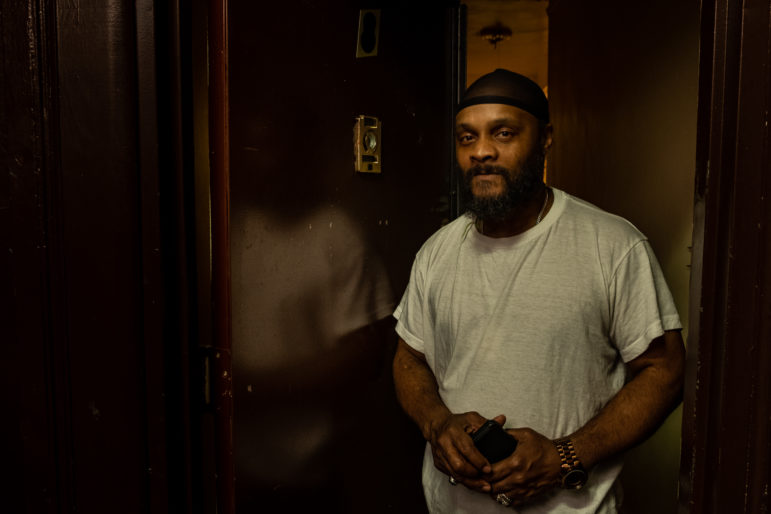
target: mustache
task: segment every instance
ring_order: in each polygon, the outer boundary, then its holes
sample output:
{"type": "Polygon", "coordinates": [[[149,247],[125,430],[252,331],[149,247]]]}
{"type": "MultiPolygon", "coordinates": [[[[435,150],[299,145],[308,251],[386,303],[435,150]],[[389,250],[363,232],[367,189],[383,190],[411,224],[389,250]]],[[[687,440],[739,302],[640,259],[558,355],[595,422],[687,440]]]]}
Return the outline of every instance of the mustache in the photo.
{"type": "Polygon", "coordinates": [[[467,170],[467,174],[471,177],[481,175],[502,175],[506,176],[510,175],[510,170],[504,166],[496,165],[475,165],[467,170]]]}

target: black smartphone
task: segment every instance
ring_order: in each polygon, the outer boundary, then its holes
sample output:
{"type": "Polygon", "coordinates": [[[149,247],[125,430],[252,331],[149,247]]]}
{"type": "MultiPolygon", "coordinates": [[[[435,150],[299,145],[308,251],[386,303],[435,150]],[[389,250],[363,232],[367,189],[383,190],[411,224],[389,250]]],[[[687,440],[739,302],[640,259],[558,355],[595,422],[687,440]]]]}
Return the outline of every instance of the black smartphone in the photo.
{"type": "Polygon", "coordinates": [[[480,452],[490,463],[494,463],[504,459],[510,455],[515,451],[518,442],[514,437],[504,430],[502,426],[493,420],[488,420],[485,424],[472,434],[472,439],[475,445],[480,452]]]}

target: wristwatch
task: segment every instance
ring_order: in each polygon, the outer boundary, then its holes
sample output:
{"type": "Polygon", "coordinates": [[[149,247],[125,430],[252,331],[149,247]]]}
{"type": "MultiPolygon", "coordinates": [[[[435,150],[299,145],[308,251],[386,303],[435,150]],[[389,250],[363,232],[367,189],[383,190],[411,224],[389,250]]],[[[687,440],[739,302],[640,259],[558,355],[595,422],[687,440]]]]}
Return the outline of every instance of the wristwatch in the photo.
{"type": "Polygon", "coordinates": [[[588,475],[577,456],[572,441],[568,438],[564,438],[553,441],[561,460],[561,464],[562,488],[567,489],[578,490],[587,483],[588,475]]]}

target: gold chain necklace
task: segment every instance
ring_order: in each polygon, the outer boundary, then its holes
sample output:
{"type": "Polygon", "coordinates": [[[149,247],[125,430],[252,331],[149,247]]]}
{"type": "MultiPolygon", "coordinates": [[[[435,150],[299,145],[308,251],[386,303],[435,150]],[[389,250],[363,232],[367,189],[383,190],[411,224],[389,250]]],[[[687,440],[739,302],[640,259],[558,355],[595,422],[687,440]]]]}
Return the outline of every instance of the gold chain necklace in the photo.
{"type": "Polygon", "coordinates": [[[545,200],[536,220],[536,225],[540,223],[542,219],[543,215],[549,199],[549,189],[547,186],[546,191],[545,200]]]}

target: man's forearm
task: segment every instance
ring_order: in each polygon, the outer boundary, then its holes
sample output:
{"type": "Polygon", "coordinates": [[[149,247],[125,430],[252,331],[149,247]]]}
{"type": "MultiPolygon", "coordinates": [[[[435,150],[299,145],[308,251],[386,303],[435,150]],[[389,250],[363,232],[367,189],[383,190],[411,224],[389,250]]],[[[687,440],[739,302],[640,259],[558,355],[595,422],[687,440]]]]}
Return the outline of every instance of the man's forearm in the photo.
{"type": "Polygon", "coordinates": [[[656,429],[681,399],[682,390],[684,354],[682,342],[679,332],[668,332],[660,339],[645,354],[631,363],[639,369],[633,369],[635,375],[599,413],[583,427],[570,436],[577,453],[585,467],[590,467],[605,459],[618,454],[640,443],[656,429]]]}
{"type": "Polygon", "coordinates": [[[430,441],[432,425],[436,420],[445,418],[451,414],[439,395],[436,379],[428,365],[419,353],[409,347],[404,341],[400,339],[397,348],[393,364],[393,375],[398,400],[404,410],[417,425],[426,439],[430,441]]]}
{"type": "MultiPolygon", "coordinates": [[[[662,337],[652,342],[648,350],[627,365],[633,377],[607,404],[599,413],[580,429],[569,435],[578,458],[587,469],[638,444],[654,430],[677,403],[681,395],[684,358],[683,344],[678,332],[668,332],[662,337]]],[[[517,502],[527,501],[560,482],[560,458],[552,441],[530,429],[513,429],[509,431],[521,442],[513,456],[494,466],[490,480],[493,494],[504,492],[517,502]]]]}
{"type": "MultiPolygon", "coordinates": [[[[402,407],[418,426],[424,438],[430,443],[435,468],[471,489],[486,493],[490,492],[491,486],[482,475],[491,472],[491,465],[475,447],[469,434],[483,425],[486,421],[478,412],[469,412],[454,414],[449,410],[440,397],[436,378],[422,354],[411,348],[401,339],[394,359],[393,372],[397,396],[402,407]]],[[[505,421],[505,416],[499,416],[494,419],[502,425],[505,421]]]]}

